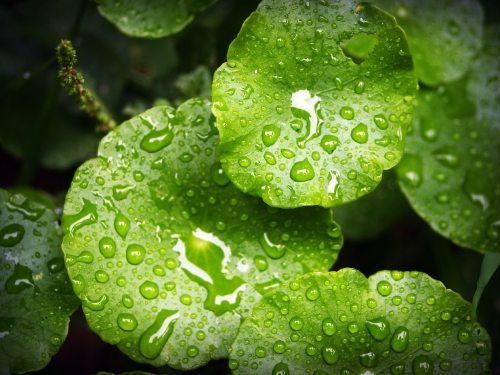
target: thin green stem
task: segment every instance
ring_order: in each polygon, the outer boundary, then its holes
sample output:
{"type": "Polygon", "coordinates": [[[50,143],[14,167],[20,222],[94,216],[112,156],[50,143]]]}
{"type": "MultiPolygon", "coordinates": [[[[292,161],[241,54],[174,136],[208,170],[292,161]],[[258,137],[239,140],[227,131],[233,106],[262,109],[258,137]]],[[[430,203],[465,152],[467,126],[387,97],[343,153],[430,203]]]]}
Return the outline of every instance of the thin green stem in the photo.
{"type": "Polygon", "coordinates": [[[473,297],[472,306],[472,318],[473,322],[477,321],[477,308],[482,294],[491,277],[500,265],[500,253],[486,252],[484,256],[479,277],[477,283],[477,287],[475,293],[473,297]]]}

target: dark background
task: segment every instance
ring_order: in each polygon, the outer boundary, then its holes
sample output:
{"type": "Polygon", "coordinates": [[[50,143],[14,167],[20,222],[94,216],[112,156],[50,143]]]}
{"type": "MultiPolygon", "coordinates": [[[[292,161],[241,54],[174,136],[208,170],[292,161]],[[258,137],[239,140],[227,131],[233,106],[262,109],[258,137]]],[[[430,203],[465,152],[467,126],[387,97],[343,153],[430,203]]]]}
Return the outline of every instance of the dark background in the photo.
{"type": "MultiPolygon", "coordinates": [[[[215,5],[195,17],[195,21],[180,33],[170,38],[167,60],[168,69],[159,72],[155,70],[154,56],[126,63],[118,62],[117,72],[127,71],[125,82],[113,83],[113,70],[100,64],[80,65],[97,78],[104,71],[108,74],[102,78],[111,86],[120,88],[118,97],[103,92],[103,99],[109,98],[109,108],[120,122],[128,117],[122,110],[126,103],[138,103],[148,108],[156,97],[168,98],[172,103],[182,99],[182,94],[172,83],[179,74],[189,72],[202,64],[209,67],[212,73],[224,61],[228,46],[238,33],[243,22],[259,3],[254,0],[220,0],[215,5]]],[[[24,103],[26,112],[41,107],[31,100],[43,103],[56,73],[55,62],[29,82],[24,82],[20,77],[51,58],[60,39],[69,37],[72,25],[78,14],[80,0],[30,0],[0,1],[0,129],[8,122],[12,123],[17,115],[13,110],[8,113],[2,111],[2,101],[6,101],[11,92],[19,88],[33,91],[39,90],[35,99],[26,98],[24,103]],[[1,58],[7,52],[7,58],[1,58]]],[[[333,270],[349,267],[358,269],[367,276],[384,269],[419,270],[427,273],[471,301],[482,259],[481,255],[473,251],[460,248],[436,234],[410,208],[401,210],[402,214],[387,231],[376,238],[360,242],[347,239],[333,270]]],[[[142,370],[160,374],[175,374],[181,371],[135,363],[113,346],[104,343],[88,327],[82,312],[78,310],[72,317],[66,342],[45,369],[36,374],[62,374],[87,375],[102,371],[119,372],[135,370],[142,370]]],[[[69,166],[39,165],[42,150],[21,155],[18,150],[7,150],[4,143],[0,150],[0,188],[7,188],[23,183],[58,196],[60,205],[72,179],[75,169],[85,157],[69,166]]],[[[107,48],[93,49],[88,46],[102,34],[108,40],[123,41],[123,36],[98,15],[95,3],[89,2],[85,8],[79,32],[74,40],[81,61],[116,61],[107,48]]],[[[495,375],[500,374],[500,276],[498,270],[483,295],[479,308],[479,321],[489,332],[493,341],[493,360],[491,368],[495,375]]],[[[84,132],[94,133],[94,124],[76,109],[65,93],[60,92],[56,102],[58,109],[70,112],[84,132]]],[[[229,374],[227,360],[211,361],[207,366],[191,372],[193,374],[229,374]]],[[[500,22],[499,1],[483,1],[487,23],[500,22]]],[[[43,143],[44,139],[33,139],[36,132],[26,132],[27,144],[43,143]]],[[[90,142],[88,157],[95,155],[96,142],[90,142]]]]}

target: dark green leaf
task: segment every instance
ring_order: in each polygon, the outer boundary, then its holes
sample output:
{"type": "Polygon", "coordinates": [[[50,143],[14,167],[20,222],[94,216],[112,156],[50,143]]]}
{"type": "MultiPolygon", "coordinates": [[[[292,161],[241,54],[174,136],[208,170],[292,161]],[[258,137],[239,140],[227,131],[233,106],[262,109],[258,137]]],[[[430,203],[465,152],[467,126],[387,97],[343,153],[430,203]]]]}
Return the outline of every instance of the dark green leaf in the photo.
{"type": "Polygon", "coordinates": [[[66,337],[68,330],[69,317],[80,304],[73,292],[64,265],[63,254],[60,247],[62,236],[57,217],[53,211],[42,205],[29,200],[21,194],[10,195],[5,191],[0,189],[0,371],[5,370],[15,373],[38,370],[46,366],[50,359],[59,349],[66,337]]]}
{"type": "Polygon", "coordinates": [[[472,0],[437,1],[433,0],[372,0],[373,3],[395,16],[399,25],[405,30],[419,79],[426,84],[432,86],[453,81],[461,77],[468,71],[472,59],[480,50],[483,29],[482,25],[484,16],[482,7],[479,1],[472,0]]]}
{"type": "Polygon", "coordinates": [[[356,5],[352,0],[340,5],[330,5],[326,2],[311,2],[280,0],[265,0],[247,20],[228,50],[228,61],[215,72],[213,88],[213,109],[221,135],[220,158],[224,169],[235,185],[243,191],[263,198],[265,202],[273,206],[289,208],[307,205],[318,205],[329,207],[352,201],[372,191],[382,179],[382,171],[396,165],[402,155],[404,134],[411,120],[412,109],[411,102],[416,89],[416,78],[403,31],[397,26],[393,17],[368,4],[356,5]],[[379,41],[364,62],[358,65],[342,53],[341,43],[361,33],[374,35],[379,41]]]}
{"type": "Polygon", "coordinates": [[[124,123],[102,140],[99,150],[99,158],[88,161],[76,173],[64,207],[63,226],[66,236],[63,243],[67,265],[75,290],[81,299],[90,326],[104,341],[114,344],[136,361],[185,369],[195,368],[214,358],[228,357],[227,349],[236,334],[242,318],[249,315],[253,306],[265,291],[312,269],[328,270],[332,265],[342,244],[340,229],[331,219],[331,212],[318,207],[287,211],[269,207],[258,198],[245,195],[232,185],[215,158],[215,149],[219,140],[209,101],[198,99],[185,102],[177,111],[169,107],[157,107],[124,123]]]}
{"type": "Polygon", "coordinates": [[[488,369],[491,358],[491,341],[489,335],[478,323],[470,321],[471,305],[455,292],[446,289],[443,284],[420,272],[381,271],[366,279],[360,272],[353,269],[343,269],[338,272],[324,273],[310,273],[268,292],[254,308],[252,317],[245,320],[232,346],[229,364],[234,374],[277,374],[284,375],[306,373],[317,375],[332,374],[361,374],[365,375],[382,374],[408,374],[421,375],[442,373],[459,374],[478,374],[488,369]]]}

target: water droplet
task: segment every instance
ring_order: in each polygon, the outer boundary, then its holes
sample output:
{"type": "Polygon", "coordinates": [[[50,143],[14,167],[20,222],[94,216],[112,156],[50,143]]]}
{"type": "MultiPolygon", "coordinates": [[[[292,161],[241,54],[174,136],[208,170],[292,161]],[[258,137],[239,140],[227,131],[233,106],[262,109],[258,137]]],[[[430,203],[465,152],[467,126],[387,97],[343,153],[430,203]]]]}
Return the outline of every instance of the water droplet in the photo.
{"type": "Polygon", "coordinates": [[[355,86],[355,90],[354,88],[356,94],[362,94],[364,92],[365,88],[365,83],[362,81],[361,81],[355,86]]]}
{"type": "Polygon", "coordinates": [[[328,336],[332,336],[337,330],[337,328],[332,318],[328,317],[323,320],[322,325],[323,332],[328,336]]]}
{"type": "Polygon", "coordinates": [[[391,277],[396,281],[397,281],[401,280],[404,276],[404,272],[395,270],[394,270],[392,271],[391,272],[391,277]]]}
{"type": "Polygon", "coordinates": [[[220,111],[227,111],[228,109],[226,102],[220,97],[214,97],[213,100],[213,108],[220,111]]]}
{"type": "Polygon", "coordinates": [[[116,250],[116,244],[114,240],[112,238],[108,237],[104,237],[102,238],[101,238],[98,245],[99,247],[100,253],[106,258],[113,258],[115,254],[116,250]]]}
{"type": "Polygon", "coordinates": [[[429,357],[424,355],[418,355],[420,356],[415,357],[413,361],[413,371],[415,375],[431,375],[433,372],[434,367],[433,363],[429,357]]]}
{"type": "MultiPolygon", "coordinates": [[[[305,121],[307,130],[305,135],[297,139],[297,143],[300,148],[304,148],[306,143],[310,140],[320,135],[322,125],[324,121],[321,111],[321,98],[317,96],[312,97],[310,92],[307,90],[300,90],[292,94],[291,102],[291,111],[294,116],[305,121]]],[[[301,126],[300,120],[295,129],[293,120],[291,126],[296,130],[300,130],[301,126]]]]}
{"type": "Polygon", "coordinates": [[[423,167],[422,160],[417,156],[409,153],[405,153],[402,159],[395,169],[399,178],[403,183],[412,188],[416,188],[421,184],[423,177],[423,167]]]}
{"type": "Polygon", "coordinates": [[[343,90],[343,83],[341,78],[337,77],[334,80],[336,88],[340,91],[343,90]]]}
{"type": "Polygon", "coordinates": [[[388,281],[384,280],[381,281],[377,283],[377,290],[381,296],[387,296],[391,294],[392,290],[392,286],[388,281]]]}
{"type": "Polygon", "coordinates": [[[391,366],[390,370],[393,375],[403,375],[405,371],[405,365],[402,361],[391,366]]]}
{"type": "Polygon", "coordinates": [[[135,330],[136,326],[137,327],[138,323],[134,315],[127,313],[120,313],[117,318],[117,323],[120,329],[124,330],[129,332],[135,330]]]}
{"type": "Polygon", "coordinates": [[[185,305],[190,305],[192,304],[192,300],[191,296],[187,294],[182,294],[180,298],[181,303],[185,305]]]}
{"type": "Polygon", "coordinates": [[[309,344],[306,348],[306,354],[312,356],[316,354],[318,352],[318,348],[313,345],[309,344]]]}
{"type": "Polygon", "coordinates": [[[54,274],[62,271],[65,269],[64,260],[62,257],[57,257],[52,259],[47,262],[47,267],[50,273],[54,274]]]}
{"type": "Polygon", "coordinates": [[[492,195],[491,184],[483,175],[469,170],[467,170],[465,177],[462,184],[462,188],[467,197],[475,204],[481,207],[485,211],[488,209],[491,203],[492,199],[491,200],[492,195]]]}
{"type": "Polygon", "coordinates": [[[491,349],[489,343],[481,340],[481,341],[476,342],[476,348],[478,353],[482,355],[486,355],[490,353],[491,351],[491,349]]]}
{"type": "Polygon", "coordinates": [[[116,280],[116,284],[119,286],[125,286],[126,284],[126,278],[123,276],[119,276],[116,280]]]}
{"type": "Polygon", "coordinates": [[[97,281],[101,283],[105,283],[109,280],[109,276],[105,271],[101,270],[97,270],[95,273],[95,277],[97,281]]]}
{"type": "Polygon", "coordinates": [[[286,363],[281,362],[277,364],[274,367],[272,371],[272,375],[290,375],[290,372],[288,367],[286,363]]]}
{"type": "Polygon", "coordinates": [[[342,145],[341,144],[340,140],[335,136],[331,135],[324,135],[322,139],[320,144],[324,151],[328,153],[328,154],[332,154],[338,146],[342,145]]]}
{"type": "Polygon", "coordinates": [[[375,125],[382,130],[388,129],[389,123],[385,115],[381,114],[376,114],[378,115],[375,115],[373,119],[374,119],[375,125]]]}
{"type": "Polygon", "coordinates": [[[461,328],[458,332],[458,339],[460,342],[465,344],[469,342],[471,338],[471,335],[469,331],[465,328],[461,328]]]}
{"type": "Polygon", "coordinates": [[[340,114],[344,119],[351,120],[354,118],[354,112],[353,108],[348,106],[341,107],[340,114]]]}
{"type": "Polygon", "coordinates": [[[357,333],[359,331],[359,327],[356,323],[352,322],[350,323],[349,323],[347,327],[349,332],[352,333],[357,333]]]}
{"type": "Polygon", "coordinates": [[[230,180],[223,170],[222,165],[221,163],[217,161],[212,165],[211,170],[211,174],[212,178],[217,185],[221,186],[225,186],[229,184],[230,180]]]}
{"type": "Polygon", "coordinates": [[[416,295],[413,293],[409,293],[411,294],[408,294],[406,298],[407,302],[411,304],[415,304],[416,300],[416,295]]]}
{"type": "Polygon", "coordinates": [[[133,177],[136,182],[141,182],[144,178],[145,177],[143,173],[140,171],[134,171],[133,173],[133,177]]]}
{"type": "Polygon", "coordinates": [[[267,270],[268,266],[268,264],[267,259],[263,256],[262,256],[259,255],[254,257],[254,262],[257,268],[260,272],[267,270]]]}
{"type": "Polygon", "coordinates": [[[272,125],[267,125],[263,127],[262,134],[262,139],[265,146],[269,147],[275,143],[279,138],[281,133],[281,129],[280,128],[276,126],[271,124],[272,125]]]}
{"type": "Polygon", "coordinates": [[[377,301],[375,299],[371,298],[370,297],[367,301],[367,306],[372,309],[377,307],[377,301]]]}
{"type": "Polygon", "coordinates": [[[123,305],[127,308],[129,308],[133,307],[134,303],[132,298],[128,295],[124,294],[123,296],[122,294],[122,301],[123,305]]]}
{"type": "Polygon", "coordinates": [[[433,157],[442,164],[448,167],[454,168],[458,166],[460,162],[459,152],[455,147],[447,146],[437,150],[433,152],[433,157]]]}
{"type": "Polygon", "coordinates": [[[135,189],[135,185],[117,185],[112,188],[113,193],[113,198],[118,201],[125,199],[129,194],[129,193],[135,189]]]}
{"type": "Polygon", "coordinates": [[[255,350],[255,354],[258,358],[262,358],[266,356],[267,352],[265,348],[260,346],[258,346],[255,350]]]}
{"type": "Polygon", "coordinates": [[[193,155],[192,154],[188,152],[184,152],[177,158],[181,161],[186,163],[191,161],[193,159],[193,155]]]}
{"type": "Polygon", "coordinates": [[[285,46],[286,43],[284,39],[280,37],[279,36],[276,40],[276,46],[277,48],[281,48],[285,46]]]}
{"type": "Polygon", "coordinates": [[[50,341],[52,345],[57,346],[61,346],[63,342],[61,335],[57,334],[52,334],[50,338],[50,341]]]}
{"type": "Polygon", "coordinates": [[[4,227],[0,230],[0,246],[5,247],[12,247],[16,245],[24,238],[25,230],[23,226],[19,224],[11,224],[4,227]]]}
{"type": "Polygon", "coordinates": [[[229,366],[230,370],[236,370],[239,366],[239,361],[234,359],[230,359],[229,362],[229,366]]]}
{"type": "Polygon", "coordinates": [[[65,234],[69,234],[73,236],[76,231],[85,226],[96,223],[98,219],[97,209],[97,205],[92,204],[88,199],[82,198],[84,204],[82,209],[79,213],[72,215],[64,215],[62,224],[63,230],[65,234]]]}
{"type": "Polygon", "coordinates": [[[117,213],[114,222],[114,226],[116,231],[122,238],[124,240],[130,228],[130,221],[121,213],[117,213]]]}
{"type": "Polygon", "coordinates": [[[327,344],[321,349],[323,360],[328,364],[333,364],[337,362],[339,357],[339,353],[338,352],[331,344],[327,344]]]}
{"type": "Polygon", "coordinates": [[[428,341],[427,341],[423,343],[422,348],[426,351],[428,352],[432,350],[433,349],[433,345],[432,342],[428,341]]]}
{"type": "Polygon", "coordinates": [[[274,259],[278,259],[284,256],[286,250],[285,246],[272,243],[270,239],[268,237],[267,233],[264,233],[262,237],[260,239],[260,243],[264,250],[268,256],[274,259]]]}
{"type": "Polygon", "coordinates": [[[155,359],[159,355],[172,333],[176,322],[179,316],[179,312],[176,310],[168,310],[162,309],[159,313],[154,322],[142,335],[139,342],[139,348],[142,355],[149,359],[155,359]]]}
{"type": "Polygon", "coordinates": [[[159,289],[157,284],[151,281],[145,281],[139,288],[139,290],[142,296],[147,299],[153,299],[157,297],[159,293],[159,289]]]}
{"type": "Polygon", "coordinates": [[[304,182],[313,179],[315,175],[314,170],[307,158],[303,160],[298,162],[293,165],[291,169],[290,174],[291,179],[297,182],[304,182]]]}
{"type": "Polygon", "coordinates": [[[83,275],[80,274],[71,279],[73,286],[73,288],[74,290],[77,295],[81,293],[85,288],[85,280],[83,276],[83,275]]]}
{"type": "Polygon", "coordinates": [[[274,343],[273,349],[276,353],[281,354],[286,350],[286,345],[284,341],[278,340],[274,343]]]}
{"type": "Polygon", "coordinates": [[[109,302],[109,298],[105,293],[95,300],[92,300],[87,297],[84,300],[82,304],[85,307],[91,309],[89,310],[98,311],[102,311],[105,307],[105,305],[109,302]]]}
{"type": "Polygon", "coordinates": [[[362,123],[359,123],[356,127],[352,129],[351,134],[352,139],[356,142],[362,144],[366,143],[368,140],[368,129],[366,125],[362,123]]]}
{"type": "Polygon", "coordinates": [[[197,356],[199,352],[199,348],[195,346],[189,346],[187,350],[187,353],[189,357],[193,357],[197,356]]]}
{"type": "Polygon", "coordinates": [[[268,151],[267,150],[264,154],[264,158],[268,164],[273,165],[277,164],[276,163],[276,160],[273,154],[268,151]]]}
{"type": "Polygon", "coordinates": [[[369,332],[374,339],[380,341],[384,340],[390,333],[390,326],[388,321],[384,317],[380,317],[370,320],[366,320],[365,324],[369,332]]]}
{"type": "Polygon", "coordinates": [[[364,353],[359,356],[361,364],[364,366],[369,368],[374,367],[378,364],[378,356],[373,352],[366,352],[368,353],[364,353]]]}
{"type": "Polygon", "coordinates": [[[391,340],[391,348],[395,351],[399,353],[404,351],[407,349],[409,342],[409,332],[407,328],[403,326],[398,326],[395,330],[391,340]]]}
{"type": "Polygon", "coordinates": [[[92,263],[94,259],[93,254],[88,251],[84,251],[79,254],[79,255],[75,256],[71,255],[66,255],[66,257],[65,261],[68,266],[71,266],[79,262],[88,264],[92,263]]]}
{"type": "Polygon", "coordinates": [[[29,268],[20,264],[16,263],[13,274],[6,280],[5,285],[5,289],[7,293],[12,294],[17,294],[21,293],[25,289],[34,287],[35,285],[33,278],[33,271],[29,268]]]}
{"type": "Polygon", "coordinates": [[[313,301],[320,297],[320,292],[318,288],[314,286],[310,286],[306,291],[306,296],[309,300],[313,301]]]}
{"type": "Polygon", "coordinates": [[[450,360],[444,360],[440,362],[439,366],[441,370],[445,371],[449,371],[452,367],[452,361],[450,360]]]}
{"type": "Polygon", "coordinates": [[[169,124],[166,128],[159,130],[154,129],[149,132],[142,140],[139,146],[144,150],[148,152],[153,153],[158,151],[169,145],[173,141],[174,134],[170,125],[169,124]]]}
{"type": "Polygon", "coordinates": [[[427,304],[432,305],[434,305],[436,301],[435,297],[433,296],[429,296],[426,300],[427,304]]]}
{"type": "Polygon", "coordinates": [[[241,167],[248,167],[251,163],[250,159],[247,157],[244,156],[239,158],[238,162],[241,167]]]}
{"type": "Polygon", "coordinates": [[[432,142],[436,140],[439,134],[439,123],[435,122],[430,119],[424,118],[421,123],[421,134],[424,139],[428,141],[432,142]]]}
{"type": "Polygon", "coordinates": [[[301,330],[304,324],[304,323],[302,319],[298,316],[296,316],[291,319],[290,318],[289,324],[292,329],[296,331],[301,330]]]}
{"type": "Polygon", "coordinates": [[[132,265],[136,265],[140,264],[143,260],[145,256],[146,252],[145,248],[141,245],[137,244],[132,244],[127,247],[126,254],[126,258],[128,262],[132,265]]]}

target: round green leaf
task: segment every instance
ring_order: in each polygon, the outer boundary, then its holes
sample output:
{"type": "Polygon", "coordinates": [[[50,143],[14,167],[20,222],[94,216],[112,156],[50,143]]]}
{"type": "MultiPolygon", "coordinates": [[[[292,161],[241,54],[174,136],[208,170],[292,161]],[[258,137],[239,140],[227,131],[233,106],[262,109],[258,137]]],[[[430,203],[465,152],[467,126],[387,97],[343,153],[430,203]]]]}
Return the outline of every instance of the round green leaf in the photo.
{"type": "Polygon", "coordinates": [[[63,223],[66,264],[76,292],[83,301],[83,308],[90,326],[104,341],[114,344],[136,361],[185,369],[191,369],[206,363],[212,358],[228,357],[227,349],[236,334],[242,318],[249,315],[253,306],[265,291],[312,269],[328,270],[335,261],[343,240],[339,228],[331,219],[331,211],[316,207],[290,211],[284,211],[269,207],[258,198],[243,194],[231,184],[215,157],[215,149],[219,139],[208,100],[193,99],[180,106],[178,110],[167,107],[156,107],[124,123],[104,138],[99,149],[99,158],[91,160],[80,167],[76,173],[64,207],[63,223]]]}
{"type": "Polygon", "coordinates": [[[427,221],[434,230],[461,246],[471,248],[483,253],[487,251],[500,252],[500,171],[497,166],[500,159],[500,132],[499,119],[491,120],[474,115],[475,111],[474,104],[467,99],[464,82],[459,82],[447,87],[442,87],[440,91],[422,91],[416,100],[414,121],[412,131],[408,133],[405,154],[401,162],[396,168],[401,187],[415,211],[427,221]]]}
{"type": "Polygon", "coordinates": [[[404,196],[399,189],[396,176],[392,169],[384,172],[383,178],[381,182],[373,192],[353,202],[337,207],[333,208],[333,215],[336,222],[342,227],[342,231],[345,239],[355,241],[364,241],[376,238],[388,230],[400,218],[409,211],[409,207],[404,196]]]}
{"type": "Polygon", "coordinates": [[[420,80],[427,85],[434,86],[456,80],[465,74],[469,68],[472,58],[480,51],[484,14],[480,1],[472,0],[438,1],[432,0],[374,0],[373,3],[395,16],[399,25],[405,30],[417,73],[420,80]]]}
{"type": "Polygon", "coordinates": [[[443,284],[420,272],[381,271],[367,279],[358,271],[353,269],[343,269],[338,272],[324,273],[310,273],[283,285],[266,294],[254,308],[252,317],[245,320],[232,346],[229,365],[235,374],[312,374],[316,375],[333,374],[393,374],[413,374],[418,375],[443,373],[460,374],[478,374],[486,370],[491,359],[491,340],[486,331],[477,323],[470,323],[471,305],[455,292],[445,289],[443,284]]]}
{"type": "Polygon", "coordinates": [[[171,0],[167,1],[161,0],[150,0],[146,2],[131,0],[95,0],[99,5],[99,12],[125,34],[136,37],[153,38],[160,38],[180,31],[193,20],[193,13],[198,12],[213,4],[217,0],[171,0]]]}
{"type": "Polygon", "coordinates": [[[46,366],[52,356],[57,352],[67,336],[69,317],[80,304],[73,292],[64,265],[63,255],[61,248],[62,235],[56,214],[50,209],[19,194],[10,195],[0,188],[0,346],[0,372],[17,373],[39,370],[46,366]]]}
{"type": "Polygon", "coordinates": [[[393,17],[369,4],[356,5],[352,0],[340,5],[330,5],[325,1],[311,2],[280,0],[265,0],[247,20],[228,50],[228,61],[215,72],[212,94],[214,102],[213,109],[221,136],[219,151],[223,168],[236,186],[243,191],[263,198],[269,205],[286,208],[310,205],[329,207],[352,201],[374,189],[381,179],[383,170],[393,167],[402,156],[404,135],[411,120],[412,108],[411,103],[417,84],[404,33],[397,25],[393,17]],[[378,39],[371,54],[359,66],[342,53],[341,43],[360,33],[375,35],[378,39]]]}

